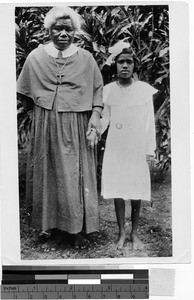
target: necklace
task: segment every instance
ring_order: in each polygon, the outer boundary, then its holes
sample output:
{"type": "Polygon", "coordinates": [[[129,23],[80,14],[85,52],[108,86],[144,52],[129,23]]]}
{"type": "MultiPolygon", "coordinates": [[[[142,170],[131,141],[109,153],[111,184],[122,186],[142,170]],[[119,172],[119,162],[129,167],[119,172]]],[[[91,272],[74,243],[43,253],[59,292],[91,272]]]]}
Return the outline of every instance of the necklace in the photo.
{"type": "Polygon", "coordinates": [[[62,65],[61,63],[60,65],[59,61],[58,63],[56,59],[54,61],[57,67],[58,71],[57,75],[56,73],[57,80],[57,84],[61,84],[60,85],[62,84],[62,79],[65,74],[62,72],[66,65],[69,60],[69,56],[62,65]]]}

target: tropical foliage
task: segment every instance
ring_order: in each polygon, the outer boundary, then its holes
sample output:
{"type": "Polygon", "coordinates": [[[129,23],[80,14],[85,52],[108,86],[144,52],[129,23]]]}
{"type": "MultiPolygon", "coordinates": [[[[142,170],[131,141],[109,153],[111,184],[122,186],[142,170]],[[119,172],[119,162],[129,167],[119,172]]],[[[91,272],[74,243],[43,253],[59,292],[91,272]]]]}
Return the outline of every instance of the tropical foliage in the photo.
{"type": "MultiPolygon", "coordinates": [[[[134,5],[130,6],[77,6],[73,7],[82,17],[82,32],[76,35],[75,42],[81,47],[83,47],[91,52],[96,60],[102,72],[105,84],[114,79],[111,68],[107,68],[105,63],[109,55],[108,48],[113,45],[119,40],[125,40],[129,42],[137,55],[138,63],[138,68],[136,76],[141,80],[148,82],[158,90],[154,102],[156,120],[157,138],[157,152],[158,166],[161,172],[163,172],[168,169],[170,162],[170,93],[169,70],[169,29],[168,6],[162,5],[141,5],[137,6],[134,5]]],[[[28,54],[41,43],[47,42],[50,39],[43,26],[43,20],[46,13],[51,7],[18,7],[16,10],[16,52],[17,77],[18,76],[28,54]]],[[[28,136],[30,117],[30,113],[21,105],[21,98],[18,101],[18,126],[19,146],[23,147],[28,136]]],[[[100,177],[101,161],[106,135],[106,133],[103,137],[98,149],[99,161],[99,175],[100,177]]]]}

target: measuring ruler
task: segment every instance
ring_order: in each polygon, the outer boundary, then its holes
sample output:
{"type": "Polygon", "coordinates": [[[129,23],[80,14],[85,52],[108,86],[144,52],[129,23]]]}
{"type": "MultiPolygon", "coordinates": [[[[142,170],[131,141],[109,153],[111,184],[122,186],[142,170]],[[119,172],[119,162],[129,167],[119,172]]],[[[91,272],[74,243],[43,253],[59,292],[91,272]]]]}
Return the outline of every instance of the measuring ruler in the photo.
{"type": "Polygon", "coordinates": [[[1,299],[149,299],[149,275],[148,270],[143,269],[139,270],[113,269],[107,269],[92,268],[84,269],[80,268],[68,269],[65,267],[46,267],[46,270],[42,267],[23,266],[11,268],[11,266],[3,267],[3,269],[1,292],[1,299]]]}

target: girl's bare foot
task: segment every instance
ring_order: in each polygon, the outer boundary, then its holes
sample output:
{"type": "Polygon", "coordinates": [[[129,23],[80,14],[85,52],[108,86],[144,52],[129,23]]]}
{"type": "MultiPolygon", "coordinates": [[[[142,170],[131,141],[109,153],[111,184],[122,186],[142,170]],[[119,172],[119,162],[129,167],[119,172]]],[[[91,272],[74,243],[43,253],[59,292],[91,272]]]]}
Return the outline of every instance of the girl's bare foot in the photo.
{"type": "Polygon", "coordinates": [[[144,249],[144,245],[138,237],[136,233],[131,232],[131,233],[130,235],[133,246],[133,249],[136,250],[142,250],[144,249]]]}
{"type": "Polygon", "coordinates": [[[119,234],[119,236],[118,240],[116,244],[116,249],[121,250],[123,247],[126,237],[125,232],[121,234],[119,234]]]}

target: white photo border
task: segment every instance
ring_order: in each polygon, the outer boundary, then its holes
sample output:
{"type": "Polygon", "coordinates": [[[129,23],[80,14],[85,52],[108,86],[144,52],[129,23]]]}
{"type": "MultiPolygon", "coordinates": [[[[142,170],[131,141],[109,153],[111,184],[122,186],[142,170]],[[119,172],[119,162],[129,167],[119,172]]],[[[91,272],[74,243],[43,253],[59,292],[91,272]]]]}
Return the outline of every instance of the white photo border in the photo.
{"type": "MultiPolygon", "coordinates": [[[[2,99],[1,104],[1,133],[0,140],[1,144],[0,161],[1,169],[0,173],[1,187],[1,248],[2,264],[7,265],[69,265],[73,264],[82,265],[105,265],[109,264],[113,265],[130,264],[186,263],[190,262],[191,256],[191,225],[190,181],[190,133],[189,129],[190,125],[189,94],[189,40],[188,17],[188,5],[185,3],[157,1],[147,2],[122,2],[107,2],[107,5],[164,5],[169,5],[170,43],[170,77],[171,113],[172,135],[172,207],[173,257],[144,257],[100,259],[62,260],[20,260],[20,253],[19,208],[18,173],[17,138],[16,97],[15,48],[15,38],[14,15],[16,6],[49,6],[56,5],[56,3],[33,3],[1,4],[0,17],[1,27],[1,38],[4,42],[0,49],[1,69],[0,73],[1,77],[1,95],[2,99]]],[[[99,5],[101,1],[89,3],[82,3],[82,5],[99,5]]],[[[67,5],[79,5],[79,3],[72,2],[68,2],[67,5]]]]}

